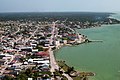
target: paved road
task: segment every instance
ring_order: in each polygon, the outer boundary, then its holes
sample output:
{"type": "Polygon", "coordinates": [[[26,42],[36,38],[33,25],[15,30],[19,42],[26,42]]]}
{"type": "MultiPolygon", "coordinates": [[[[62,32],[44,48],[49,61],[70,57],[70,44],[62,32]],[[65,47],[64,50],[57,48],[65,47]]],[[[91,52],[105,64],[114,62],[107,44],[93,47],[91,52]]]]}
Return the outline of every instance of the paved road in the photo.
{"type": "MultiPolygon", "coordinates": [[[[20,28],[18,26],[17,29],[18,27],[17,31],[16,31],[12,33],[11,34],[12,35],[13,35],[20,31],[20,28]]],[[[10,34],[5,36],[3,36],[1,38],[1,43],[3,40],[3,38],[7,38],[10,34]]]]}
{"type": "Polygon", "coordinates": [[[20,37],[13,41],[17,43],[18,41],[22,39],[23,36],[21,34],[20,37]]]}
{"type": "MultiPolygon", "coordinates": [[[[50,56],[50,60],[51,68],[51,72],[54,72],[56,68],[58,71],[59,69],[59,67],[55,59],[54,54],[51,48],[51,46],[49,50],[50,56]]],[[[54,39],[52,39],[56,36],[54,35],[55,29],[55,22],[53,22],[53,26],[51,27],[53,27],[52,34],[50,42],[51,44],[52,42],[54,39]]],[[[63,73],[64,76],[69,80],[74,80],[67,74],[63,73]]],[[[65,72],[63,69],[61,70],[64,72],[65,72]]]]}
{"type": "Polygon", "coordinates": [[[51,72],[54,72],[56,68],[56,70],[59,70],[59,66],[58,66],[54,56],[54,54],[53,52],[50,47],[49,51],[50,55],[50,60],[51,68],[51,72]]]}
{"type": "Polygon", "coordinates": [[[34,36],[37,31],[38,31],[39,27],[37,27],[37,28],[30,37],[26,39],[24,45],[34,36]]]}
{"type": "MultiPolygon", "coordinates": [[[[2,68],[1,72],[0,70],[0,75],[4,75],[2,74],[6,71],[5,70],[8,66],[8,64],[12,62],[12,61],[15,57],[16,56],[11,56],[11,58],[9,62],[7,61],[5,62],[4,67],[5,68],[2,68]]],[[[17,31],[18,33],[20,29],[19,28],[18,26],[18,30],[12,33],[11,35],[13,35],[17,33],[17,31]]],[[[5,36],[2,36],[1,38],[1,42],[4,37],[7,38],[9,35],[5,36]]]]}
{"type": "Polygon", "coordinates": [[[12,62],[12,61],[15,57],[16,56],[11,56],[11,58],[9,62],[6,61],[6,64],[4,66],[6,67],[2,68],[0,75],[4,75],[2,74],[6,71],[5,70],[8,66],[8,64],[12,62]]]}
{"type": "MultiPolygon", "coordinates": [[[[55,59],[53,51],[50,49],[50,58],[51,68],[51,72],[54,72],[56,68],[58,71],[59,69],[59,67],[55,59]]],[[[63,73],[64,76],[69,80],[74,80],[67,74],[63,73]]],[[[65,72],[63,69],[61,70],[64,72],[65,72]]]]}
{"type": "Polygon", "coordinates": [[[18,27],[17,31],[16,31],[10,35],[13,35],[20,31],[20,28],[18,26],[17,29],[18,27]]]}

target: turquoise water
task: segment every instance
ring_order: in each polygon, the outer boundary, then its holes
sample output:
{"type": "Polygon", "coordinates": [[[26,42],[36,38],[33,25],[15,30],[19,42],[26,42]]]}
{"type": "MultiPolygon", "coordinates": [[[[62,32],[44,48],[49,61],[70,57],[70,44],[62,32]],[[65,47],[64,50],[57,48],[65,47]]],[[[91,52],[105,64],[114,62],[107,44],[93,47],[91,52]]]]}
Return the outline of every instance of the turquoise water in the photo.
{"type": "Polygon", "coordinates": [[[120,20],[120,12],[117,12],[116,14],[109,16],[115,18],[119,20],[120,20]]]}
{"type": "Polygon", "coordinates": [[[80,30],[77,31],[88,36],[89,39],[96,40],[103,40],[103,42],[99,42],[87,43],[75,46],[69,47],[68,46],[61,49],[56,53],[56,58],[59,60],[65,60],[68,65],[76,67],[74,68],[81,71],[91,71],[96,73],[96,76],[91,78],[90,80],[120,80],[120,25],[118,24],[114,25],[105,25],[101,27],[97,28],[93,28],[80,30]]]}

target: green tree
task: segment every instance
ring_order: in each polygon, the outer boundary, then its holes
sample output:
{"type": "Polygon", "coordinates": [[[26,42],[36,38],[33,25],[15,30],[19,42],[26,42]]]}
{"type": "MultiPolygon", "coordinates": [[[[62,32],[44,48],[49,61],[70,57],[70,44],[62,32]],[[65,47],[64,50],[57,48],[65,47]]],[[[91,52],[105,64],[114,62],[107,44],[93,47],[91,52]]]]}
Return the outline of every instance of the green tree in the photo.
{"type": "Polygon", "coordinates": [[[39,76],[39,72],[35,72],[33,75],[34,80],[35,79],[39,76]]]}
{"type": "Polygon", "coordinates": [[[35,47],[39,50],[37,51],[43,51],[43,47],[41,46],[39,46],[35,47]]]}
{"type": "Polygon", "coordinates": [[[29,69],[26,69],[25,73],[28,77],[32,77],[33,73],[32,74],[32,69],[28,68],[29,69]]]}
{"type": "Polygon", "coordinates": [[[10,76],[5,76],[3,80],[14,80],[14,78],[10,76]]]}
{"type": "Polygon", "coordinates": [[[28,78],[28,77],[25,73],[21,73],[17,76],[17,80],[27,80],[28,78]]]}

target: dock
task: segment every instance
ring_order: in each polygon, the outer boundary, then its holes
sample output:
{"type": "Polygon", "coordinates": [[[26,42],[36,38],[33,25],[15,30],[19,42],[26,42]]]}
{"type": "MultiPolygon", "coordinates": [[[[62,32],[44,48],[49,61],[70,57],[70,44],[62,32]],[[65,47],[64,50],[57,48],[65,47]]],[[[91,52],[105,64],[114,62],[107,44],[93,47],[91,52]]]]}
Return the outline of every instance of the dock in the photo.
{"type": "Polygon", "coordinates": [[[103,42],[103,40],[88,40],[85,42],[103,42]]]}

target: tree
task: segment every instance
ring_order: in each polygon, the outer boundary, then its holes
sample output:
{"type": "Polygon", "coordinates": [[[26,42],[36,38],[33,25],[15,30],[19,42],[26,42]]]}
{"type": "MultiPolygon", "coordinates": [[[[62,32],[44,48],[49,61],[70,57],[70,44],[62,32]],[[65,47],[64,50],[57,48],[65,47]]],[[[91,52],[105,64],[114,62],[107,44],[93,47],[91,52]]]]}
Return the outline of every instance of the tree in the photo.
{"type": "Polygon", "coordinates": [[[14,80],[14,78],[10,76],[5,76],[3,80],[14,80]]]}
{"type": "Polygon", "coordinates": [[[39,72],[35,72],[33,75],[34,79],[35,79],[39,76],[39,72]]]}
{"type": "Polygon", "coordinates": [[[27,80],[28,78],[28,76],[26,74],[22,73],[21,73],[17,76],[17,80],[27,80]]]}
{"type": "Polygon", "coordinates": [[[32,77],[32,73],[33,75],[32,70],[33,69],[27,68],[29,69],[26,69],[25,73],[28,77],[32,77]]]}
{"type": "Polygon", "coordinates": [[[35,47],[39,50],[37,51],[43,51],[43,47],[39,46],[35,47]]]}
{"type": "Polygon", "coordinates": [[[74,71],[74,67],[68,67],[67,72],[69,75],[71,71],[74,71]]]}

